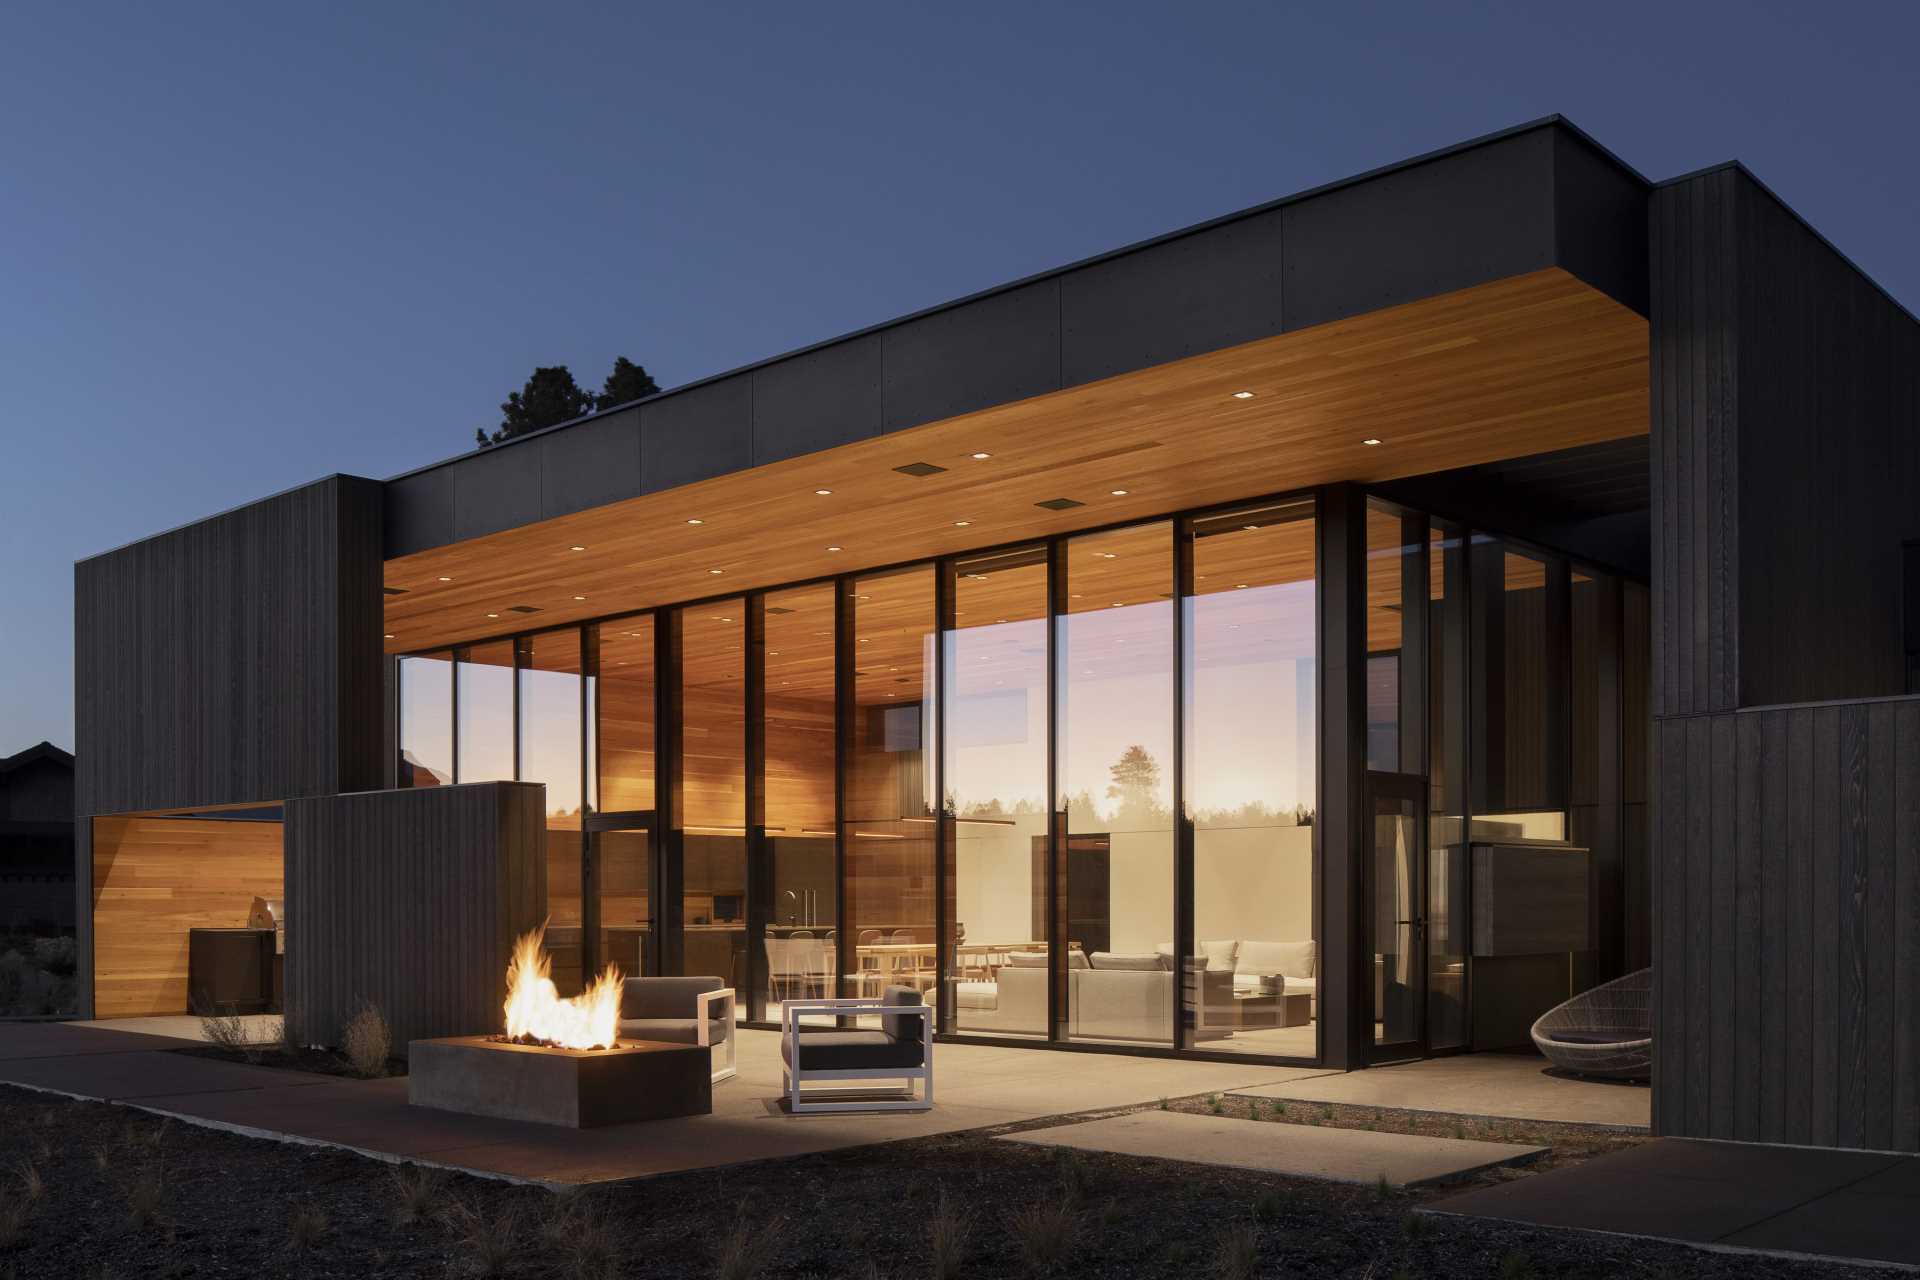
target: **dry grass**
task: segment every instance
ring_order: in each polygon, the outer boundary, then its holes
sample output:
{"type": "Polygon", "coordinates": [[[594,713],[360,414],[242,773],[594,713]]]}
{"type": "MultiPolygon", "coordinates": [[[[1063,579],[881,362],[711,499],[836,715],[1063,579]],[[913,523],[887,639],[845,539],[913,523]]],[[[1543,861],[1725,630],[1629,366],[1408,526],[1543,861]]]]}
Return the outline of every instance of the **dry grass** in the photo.
{"type": "Polygon", "coordinates": [[[778,1222],[769,1222],[756,1231],[747,1220],[744,1201],[737,1212],[733,1227],[720,1243],[716,1258],[715,1273],[717,1280],[755,1280],[770,1263],[778,1243],[778,1222]]]}
{"type": "Polygon", "coordinates": [[[443,1221],[460,1249],[464,1252],[475,1274],[485,1278],[505,1275],[519,1246],[519,1210],[509,1205],[490,1215],[472,1204],[456,1200],[451,1203],[443,1215],[443,1221]]]}
{"type": "Polygon", "coordinates": [[[958,1275],[970,1245],[974,1226],[973,1216],[956,1201],[943,1184],[939,1190],[934,1211],[929,1221],[929,1240],[934,1280],[951,1280],[958,1275]]]}
{"type": "Polygon", "coordinates": [[[24,1237],[26,1226],[32,1215],[34,1203],[23,1198],[0,1192],[0,1249],[11,1248],[24,1237]]]}
{"type": "Polygon", "coordinates": [[[445,1182],[444,1174],[440,1170],[409,1164],[389,1168],[389,1178],[394,1192],[393,1219],[398,1226],[416,1225],[439,1216],[439,1202],[445,1182]]]}
{"type": "Polygon", "coordinates": [[[30,1161],[22,1160],[16,1164],[16,1177],[20,1184],[23,1198],[30,1204],[37,1203],[44,1197],[46,1189],[44,1180],[37,1166],[30,1161]]]}
{"type": "Polygon", "coordinates": [[[1213,1273],[1222,1280],[1252,1280],[1258,1269],[1258,1231],[1250,1221],[1234,1224],[1220,1239],[1214,1258],[1213,1273]]]}
{"type": "Polygon", "coordinates": [[[297,1251],[306,1252],[321,1243],[327,1235],[331,1225],[329,1215],[317,1202],[309,1199],[297,1202],[290,1209],[288,1219],[288,1235],[291,1246],[297,1251]]]}
{"type": "Polygon", "coordinates": [[[583,1200],[579,1191],[556,1193],[552,1212],[540,1227],[549,1249],[558,1256],[563,1273],[571,1280],[612,1280],[617,1273],[617,1250],[619,1235],[614,1226],[596,1204],[583,1200]]]}
{"type": "Polygon", "coordinates": [[[160,1221],[166,1191],[164,1171],[157,1166],[140,1172],[126,1188],[125,1196],[128,1212],[129,1228],[138,1229],[154,1225],[160,1221]]]}
{"type": "Polygon", "coordinates": [[[242,1052],[252,1059],[259,1056],[259,1046],[254,1043],[244,1018],[238,1015],[222,1015],[203,1013],[199,1018],[202,1034],[208,1043],[224,1050],[242,1052]]]}
{"type": "Polygon", "coordinates": [[[1012,1215],[1011,1226],[1023,1260],[1034,1273],[1045,1273],[1060,1265],[1069,1256],[1078,1225],[1077,1205],[1069,1194],[1055,1201],[1036,1203],[1020,1208],[1012,1215]]]}
{"type": "Polygon", "coordinates": [[[364,1079],[386,1076],[391,1052],[391,1032],[385,1017],[378,1007],[365,1002],[351,1017],[342,1031],[342,1050],[352,1070],[364,1079]]]}

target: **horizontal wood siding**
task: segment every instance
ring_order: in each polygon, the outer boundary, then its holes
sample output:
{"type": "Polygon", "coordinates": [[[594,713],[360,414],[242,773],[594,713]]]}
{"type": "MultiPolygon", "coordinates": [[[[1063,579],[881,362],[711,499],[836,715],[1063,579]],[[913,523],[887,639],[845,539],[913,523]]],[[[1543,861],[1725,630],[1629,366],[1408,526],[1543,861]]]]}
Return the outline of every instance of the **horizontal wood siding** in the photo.
{"type": "Polygon", "coordinates": [[[1906,1151],[1920,1150],[1920,1103],[1914,1077],[1920,1058],[1920,725],[1920,699],[1897,699],[1756,710],[1660,720],[1656,728],[1656,1035],[1655,1124],[1662,1134],[1906,1151]]]}
{"type": "Polygon", "coordinates": [[[531,783],[489,783],[296,799],[286,805],[287,922],[285,984],[289,1024],[303,1042],[337,1044],[343,1024],[364,1001],[378,1006],[390,1022],[396,1054],[412,1039],[499,1031],[506,962],[513,936],[539,924],[546,916],[544,787],[531,783]]]}

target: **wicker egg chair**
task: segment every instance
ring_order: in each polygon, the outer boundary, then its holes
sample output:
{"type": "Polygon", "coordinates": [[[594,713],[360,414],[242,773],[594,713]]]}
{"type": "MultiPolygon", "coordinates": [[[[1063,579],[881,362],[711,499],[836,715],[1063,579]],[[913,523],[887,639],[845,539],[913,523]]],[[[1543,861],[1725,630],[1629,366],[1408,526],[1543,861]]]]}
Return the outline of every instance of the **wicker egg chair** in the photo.
{"type": "Polygon", "coordinates": [[[1652,1036],[1650,1022],[1651,971],[1650,967],[1590,989],[1548,1011],[1533,1024],[1530,1035],[1537,1049],[1560,1069],[1581,1075],[1620,1079],[1644,1079],[1650,1077],[1652,1036]]]}

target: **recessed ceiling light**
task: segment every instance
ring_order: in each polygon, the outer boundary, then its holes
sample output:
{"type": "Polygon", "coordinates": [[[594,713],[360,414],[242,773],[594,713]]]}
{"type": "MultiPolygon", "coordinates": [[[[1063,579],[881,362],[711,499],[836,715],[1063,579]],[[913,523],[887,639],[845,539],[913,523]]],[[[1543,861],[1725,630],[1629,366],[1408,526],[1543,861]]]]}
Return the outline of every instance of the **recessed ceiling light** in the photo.
{"type": "Polygon", "coordinates": [[[443,575],[438,578],[438,581],[443,582],[449,582],[454,581],[452,577],[443,575]]]}
{"type": "Polygon", "coordinates": [[[396,637],[393,633],[386,633],[382,638],[390,640],[396,637]]]}
{"type": "Polygon", "coordinates": [[[814,491],[817,496],[830,496],[834,492],[830,489],[824,488],[819,488],[814,491]]]}
{"type": "Polygon", "coordinates": [[[486,617],[490,619],[497,619],[500,615],[496,612],[487,612],[486,617]]]}
{"type": "Polygon", "coordinates": [[[629,637],[638,637],[640,633],[634,631],[630,631],[625,634],[629,637]]]}
{"type": "Polygon", "coordinates": [[[1377,446],[1383,443],[1380,438],[1367,437],[1360,442],[1365,446],[1377,446]]]}
{"type": "Polygon", "coordinates": [[[1111,496],[1127,496],[1129,492],[1127,489],[1121,488],[1117,488],[1110,491],[1111,496]]]}
{"type": "Polygon", "coordinates": [[[1124,606],[1124,602],[1120,602],[1116,601],[1110,606],[1116,608],[1124,606]]]}
{"type": "Polygon", "coordinates": [[[581,552],[587,549],[584,545],[570,545],[570,551],[577,552],[581,552]]]}
{"type": "Polygon", "coordinates": [[[1247,390],[1233,392],[1233,398],[1243,400],[1254,398],[1255,393],[1247,390]]]}
{"type": "Polygon", "coordinates": [[[1256,531],[1261,527],[1257,524],[1248,524],[1243,526],[1243,529],[1247,531],[1256,531]]]}
{"type": "Polygon", "coordinates": [[[1073,593],[1071,598],[1078,599],[1083,598],[1082,593],[1073,593]]]}
{"type": "Polygon", "coordinates": [[[698,518],[688,518],[685,523],[692,526],[702,525],[704,521],[698,518]]]}
{"type": "Polygon", "coordinates": [[[583,595],[575,595],[572,600],[579,602],[583,602],[588,598],[583,595]]]}
{"type": "Polygon", "coordinates": [[[1243,589],[1247,588],[1248,584],[1244,583],[1236,583],[1235,585],[1236,589],[1243,589]]]}
{"type": "Polygon", "coordinates": [[[724,570],[717,568],[713,568],[708,571],[710,575],[714,575],[717,576],[723,574],[724,570]]]}
{"type": "Polygon", "coordinates": [[[829,552],[840,552],[843,548],[837,545],[829,545],[824,549],[829,552]]]}
{"type": "Polygon", "coordinates": [[[970,526],[971,522],[967,520],[960,520],[955,522],[954,521],[956,527],[966,527],[970,526]]]}
{"type": "Polygon", "coordinates": [[[991,457],[990,453],[982,451],[970,454],[973,460],[985,460],[991,457]]]}
{"type": "Polygon", "coordinates": [[[1110,560],[1112,559],[1117,558],[1117,553],[1102,553],[1102,558],[1110,560]]]}
{"type": "Polygon", "coordinates": [[[866,644],[870,642],[870,638],[859,638],[858,643],[866,644]]]}

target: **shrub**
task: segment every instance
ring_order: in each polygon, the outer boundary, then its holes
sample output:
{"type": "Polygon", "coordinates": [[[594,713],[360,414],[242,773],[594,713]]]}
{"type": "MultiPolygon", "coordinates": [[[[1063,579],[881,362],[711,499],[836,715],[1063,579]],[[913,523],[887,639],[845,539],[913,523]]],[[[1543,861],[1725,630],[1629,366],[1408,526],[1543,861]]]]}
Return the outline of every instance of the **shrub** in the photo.
{"type": "Polygon", "coordinates": [[[746,1218],[745,1204],[741,1202],[733,1227],[720,1243],[716,1259],[715,1274],[718,1280],[754,1280],[769,1264],[777,1247],[777,1221],[766,1225],[756,1232],[746,1218]]]}
{"type": "Polygon", "coordinates": [[[39,967],[47,973],[61,977],[70,977],[75,974],[77,966],[77,953],[76,940],[69,935],[36,939],[33,944],[34,958],[39,967]]]}
{"type": "Polygon", "coordinates": [[[484,1278],[504,1275],[518,1246],[519,1216],[517,1209],[508,1207],[490,1216],[468,1203],[455,1201],[446,1213],[445,1220],[458,1245],[466,1251],[476,1273],[484,1278]]]}
{"type": "Polygon", "coordinates": [[[934,1280],[950,1280],[958,1274],[968,1249],[973,1229],[973,1216],[953,1199],[943,1184],[939,1190],[934,1211],[929,1223],[929,1230],[934,1280]]]}
{"type": "Polygon", "coordinates": [[[356,1074],[365,1078],[384,1076],[387,1072],[391,1048],[391,1034],[386,1020],[378,1007],[365,1002],[350,1018],[342,1032],[342,1048],[350,1067],[356,1074]]]}
{"type": "Polygon", "coordinates": [[[423,1222],[436,1216],[436,1206],[444,1179],[439,1170],[409,1164],[392,1167],[388,1172],[394,1191],[393,1217],[396,1225],[407,1226],[423,1222]]]}
{"type": "Polygon", "coordinates": [[[128,1186],[126,1192],[129,1225],[134,1228],[142,1228],[157,1223],[165,1196],[164,1174],[160,1168],[154,1168],[140,1173],[128,1186]]]}
{"type": "Polygon", "coordinates": [[[294,1204],[289,1213],[288,1222],[289,1243],[298,1251],[306,1251],[318,1245],[326,1236],[330,1228],[330,1219],[324,1208],[314,1201],[306,1200],[294,1204]]]}
{"type": "Polygon", "coordinates": [[[0,1192],[0,1249],[10,1248],[22,1239],[33,1208],[30,1201],[0,1192]]]}
{"type": "Polygon", "coordinates": [[[1249,1222],[1238,1224],[1228,1229],[1219,1242],[1214,1259],[1214,1272],[1223,1280],[1250,1280],[1256,1274],[1258,1259],[1258,1236],[1256,1228],[1249,1222]]]}
{"type": "Polygon", "coordinates": [[[1010,1222],[1023,1259],[1029,1268],[1036,1273],[1046,1272],[1065,1261],[1070,1251],[1077,1225],[1077,1216],[1071,1195],[1065,1195],[1051,1203],[1033,1203],[1015,1211],[1010,1222]]]}

